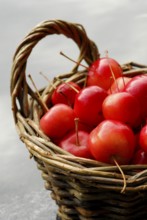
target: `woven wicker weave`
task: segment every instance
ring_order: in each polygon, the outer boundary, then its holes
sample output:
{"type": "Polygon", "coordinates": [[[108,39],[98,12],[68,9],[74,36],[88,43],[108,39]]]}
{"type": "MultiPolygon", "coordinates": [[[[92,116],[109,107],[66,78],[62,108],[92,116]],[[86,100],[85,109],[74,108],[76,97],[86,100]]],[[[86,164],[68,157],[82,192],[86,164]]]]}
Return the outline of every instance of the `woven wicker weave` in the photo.
{"type": "MultiPolygon", "coordinates": [[[[26,78],[26,68],[27,60],[34,46],[43,38],[48,35],[57,34],[62,34],[71,39],[76,43],[79,48],[80,53],[76,63],[79,63],[84,59],[89,65],[98,58],[99,54],[97,47],[94,42],[89,39],[84,29],[81,25],[58,20],[52,20],[43,22],[36,26],[24,39],[17,49],[14,56],[12,69],[11,84],[12,109],[17,130],[21,140],[26,146],[31,156],[36,161],[38,169],[41,170],[42,176],[45,182],[45,188],[52,191],[52,197],[56,202],[58,206],[58,215],[61,220],[86,220],[107,219],[124,220],[147,219],[147,165],[123,165],[121,168],[125,174],[126,184],[124,187],[124,179],[117,166],[109,166],[90,159],[78,158],[66,152],[54,144],[39,128],[39,120],[44,111],[44,107],[37,95],[28,84],[26,78]]],[[[69,73],[60,75],[53,79],[53,83],[56,87],[62,80],[69,81],[74,81],[78,83],[84,83],[86,70],[81,71],[77,70],[80,65],[76,64],[69,73]]],[[[122,65],[124,75],[131,74],[139,74],[139,72],[147,72],[147,67],[145,66],[132,63],[122,65]]],[[[52,94],[53,90],[53,86],[49,86],[40,91],[41,98],[45,100],[48,94],[52,94]]]]}

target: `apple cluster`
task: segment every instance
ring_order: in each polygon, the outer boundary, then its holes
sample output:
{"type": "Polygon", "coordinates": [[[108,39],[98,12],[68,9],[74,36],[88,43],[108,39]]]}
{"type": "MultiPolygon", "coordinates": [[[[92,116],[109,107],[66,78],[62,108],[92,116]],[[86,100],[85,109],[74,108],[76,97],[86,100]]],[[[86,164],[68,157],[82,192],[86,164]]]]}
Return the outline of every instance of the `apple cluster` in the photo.
{"type": "Polygon", "coordinates": [[[147,125],[146,121],[147,117],[147,75],[143,74],[134,77],[124,76],[123,71],[120,65],[115,59],[104,57],[95,61],[87,70],[86,84],[82,87],[75,82],[63,82],[55,88],[51,97],[51,106],[47,112],[40,118],[40,127],[44,133],[50,137],[53,142],[63,149],[78,157],[93,159],[108,164],[114,164],[116,160],[120,164],[147,164],[147,125]]]}

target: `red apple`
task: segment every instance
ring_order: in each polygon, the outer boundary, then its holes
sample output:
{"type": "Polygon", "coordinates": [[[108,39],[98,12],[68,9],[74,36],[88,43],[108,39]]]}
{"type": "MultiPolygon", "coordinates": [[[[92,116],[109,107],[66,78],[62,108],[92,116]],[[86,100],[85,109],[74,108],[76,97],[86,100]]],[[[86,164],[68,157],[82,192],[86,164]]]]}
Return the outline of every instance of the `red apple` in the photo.
{"type": "Polygon", "coordinates": [[[44,133],[50,137],[52,139],[58,139],[62,137],[68,132],[73,129],[75,125],[74,122],[74,112],[72,108],[65,104],[56,104],[48,110],[48,112],[44,114],[42,118],[40,120],[40,127],[44,133]]]}
{"type": "Polygon", "coordinates": [[[112,120],[105,120],[102,122],[90,133],[88,143],[89,148],[94,158],[99,161],[110,164],[114,164],[114,160],[115,160],[120,164],[129,164],[130,160],[131,160],[134,153],[135,145],[135,137],[133,132],[130,127],[118,121],[112,120]]]}
{"type": "Polygon", "coordinates": [[[90,134],[84,131],[78,131],[78,133],[76,132],[72,132],[68,134],[59,142],[59,146],[63,149],[78,157],[88,158],[92,158],[92,156],[87,145],[89,135],[90,134]],[[77,136],[78,134],[78,138],[77,136]]]}
{"type": "Polygon", "coordinates": [[[68,83],[63,83],[58,86],[54,91],[52,95],[51,100],[53,105],[60,103],[66,104],[72,107],[73,107],[73,106],[75,99],[76,94],[81,90],[80,86],[77,84],[73,82],[66,82],[68,83]]]}
{"type": "Polygon", "coordinates": [[[77,118],[79,118],[79,121],[82,123],[86,124],[90,127],[94,127],[100,122],[103,120],[102,109],[102,105],[103,101],[107,95],[107,92],[103,89],[97,86],[90,86],[82,89],[76,96],[74,106],[74,111],[77,118]]]}
{"type": "Polygon", "coordinates": [[[147,153],[147,124],[143,126],[140,131],[139,136],[139,143],[141,148],[147,153]]]}
{"type": "Polygon", "coordinates": [[[124,90],[125,91],[129,93],[135,97],[137,99],[138,99],[140,107],[142,112],[142,117],[144,121],[147,117],[147,75],[138,75],[140,76],[136,76],[131,79],[127,84],[124,90]]]}
{"type": "Polygon", "coordinates": [[[114,77],[115,79],[121,76],[123,72],[121,67],[117,61],[111,58],[103,57],[105,58],[100,58],[94,62],[90,68],[89,69],[87,79],[87,86],[96,85],[101,87],[106,90],[108,90],[113,82],[114,82],[114,77]]]}
{"type": "Polygon", "coordinates": [[[142,150],[143,149],[138,149],[138,150],[133,157],[131,164],[147,164],[147,153],[142,150]]]}
{"type": "Polygon", "coordinates": [[[112,84],[108,91],[108,94],[111,94],[123,91],[125,87],[127,84],[131,79],[130,77],[120,76],[122,77],[119,77],[116,79],[115,80],[112,84]]]}
{"type": "Polygon", "coordinates": [[[119,120],[120,121],[134,128],[140,125],[141,119],[141,111],[139,103],[137,99],[129,93],[125,92],[120,92],[112,94],[111,94],[106,97],[102,105],[102,111],[105,119],[119,120]]]}

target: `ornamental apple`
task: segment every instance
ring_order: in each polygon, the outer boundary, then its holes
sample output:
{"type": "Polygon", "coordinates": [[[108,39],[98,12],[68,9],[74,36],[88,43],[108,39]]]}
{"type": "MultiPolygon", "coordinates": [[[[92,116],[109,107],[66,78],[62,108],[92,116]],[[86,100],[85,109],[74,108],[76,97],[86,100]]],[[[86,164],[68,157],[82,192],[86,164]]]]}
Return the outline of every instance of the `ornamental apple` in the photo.
{"type": "Polygon", "coordinates": [[[129,81],[124,89],[124,91],[128,92],[129,93],[135,97],[137,100],[138,98],[139,103],[142,113],[142,119],[145,120],[146,120],[147,116],[147,75],[142,75],[144,74],[137,76],[134,77],[129,81]]]}
{"type": "Polygon", "coordinates": [[[112,84],[108,91],[108,94],[111,94],[123,91],[126,85],[131,79],[130,77],[120,76],[122,77],[119,77],[116,79],[115,80],[112,84]]]}
{"type": "Polygon", "coordinates": [[[129,93],[125,92],[119,92],[117,93],[111,94],[106,97],[102,105],[102,111],[105,119],[119,120],[120,121],[134,128],[135,128],[140,125],[141,121],[141,111],[139,103],[137,99],[129,93]]]}
{"type": "Polygon", "coordinates": [[[140,131],[139,136],[139,144],[142,149],[147,153],[147,124],[143,126],[140,131]]]}
{"type": "Polygon", "coordinates": [[[62,137],[68,132],[74,128],[74,112],[72,108],[65,104],[56,104],[47,111],[40,120],[40,127],[44,133],[52,139],[58,139],[62,137]]]}
{"type": "Polygon", "coordinates": [[[120,164],[129,164],[130,160],[131,160],[134,153],[135,147],[135,137],[133,132],[131,128],[123,123],[113,120],[104,120],[94,129],[91,132],[89,136],[88,145],[91,152],[94,158],[99,161],[102,162],[110,164],[114,164],[114,160],[115,160],[120,164]]]}
{"type": "Polygon", "coordinates": [[[68,134],[58,143],[60,147],[68,152],[69,152],[74,155],[78,157],[88,158],[92,158],[92,156],[88,147],[88,141],[89,133],[88,133],[84,131],[78,131],[78,133],[77,135],[77,132],[72,132],[68,134]],[[78,135],[78,137],[76,136],[78,135]]]}
{"type": "Polygon", "coordinates": [[[63,83],[58,86],[57,87],[54,91],[52,95],[51,100],[53,105],[60,103],[66,104],[72,107],[73,107],[74,102],[76,94],[81,90],[80,86],[77,83],[73,82],[69,82],[65,83],[65,82],[63,83]]]}
{"type": "Polygon", "coordinates": [[[108,90],[113,82],[115,81],[113,80],[121,76],[123,72],[121,67],[117,61],[111,58],[105,57],[102,58],[100,58],[93,63],[90,67],[88,72],[87,81],[87,86],[96,85],[101,87],[106,90],[108,90]]]}
{"type": "Polygon", "coordinates": [[[138,150],[133,157],[131,164],[147,164],[147,153],[141,149],[138,149],[138,150]]]}
{"type": "Polygon", "coordinates": [[[76,96],[74,106],[74,111],[77,118],[79,118],[79,121],[84,124],[87,124],[88,126],[93,128],[94,127],[100,122],[103,120],[102,109],[102,105],[103,101],[107,95],[107,92],[103,89],[101,87],[95,86],[90,86],[83,88],[76,96]]]}

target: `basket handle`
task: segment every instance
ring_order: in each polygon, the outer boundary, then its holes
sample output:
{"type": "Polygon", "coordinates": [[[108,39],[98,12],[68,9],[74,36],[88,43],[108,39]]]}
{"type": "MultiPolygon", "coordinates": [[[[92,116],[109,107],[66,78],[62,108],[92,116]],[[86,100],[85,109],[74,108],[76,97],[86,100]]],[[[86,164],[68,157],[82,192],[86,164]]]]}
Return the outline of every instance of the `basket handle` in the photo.
{"type": "MultiPolygon", "coordinates": [[[[12,104],[12,108],[14,115],[15,120],[16,118],[16,114],[18,110],[18,105],[16,100],[18,99],[20,103],[23,98],[23,100],[24,106],[26,102],[27,104],[26,95],[25,98],[21,96],[28,90],[28,86],[26,82],[25,70],[26,68],[27,60],[32,50],[35,46],[40,40],[48,35],[56,34],[60,34],[64,35],[69,38],[70,38],[78,45],[80,52],[77,63],[80,63],[84,59],[89,65],[99,57],[99,53],[97,47],[94,42],[89,39],[83,26],[79,24],[67,22],[60,20],[48,20],[50,21],[45,21],[39,24],[26,36],[22,42],[18,47],[14,55],[12,68],[11,75],[11,90],[12,104]]],[[[78,64],[76,64],[72,71],[75,71],[78,69],[78,64]]]]}

